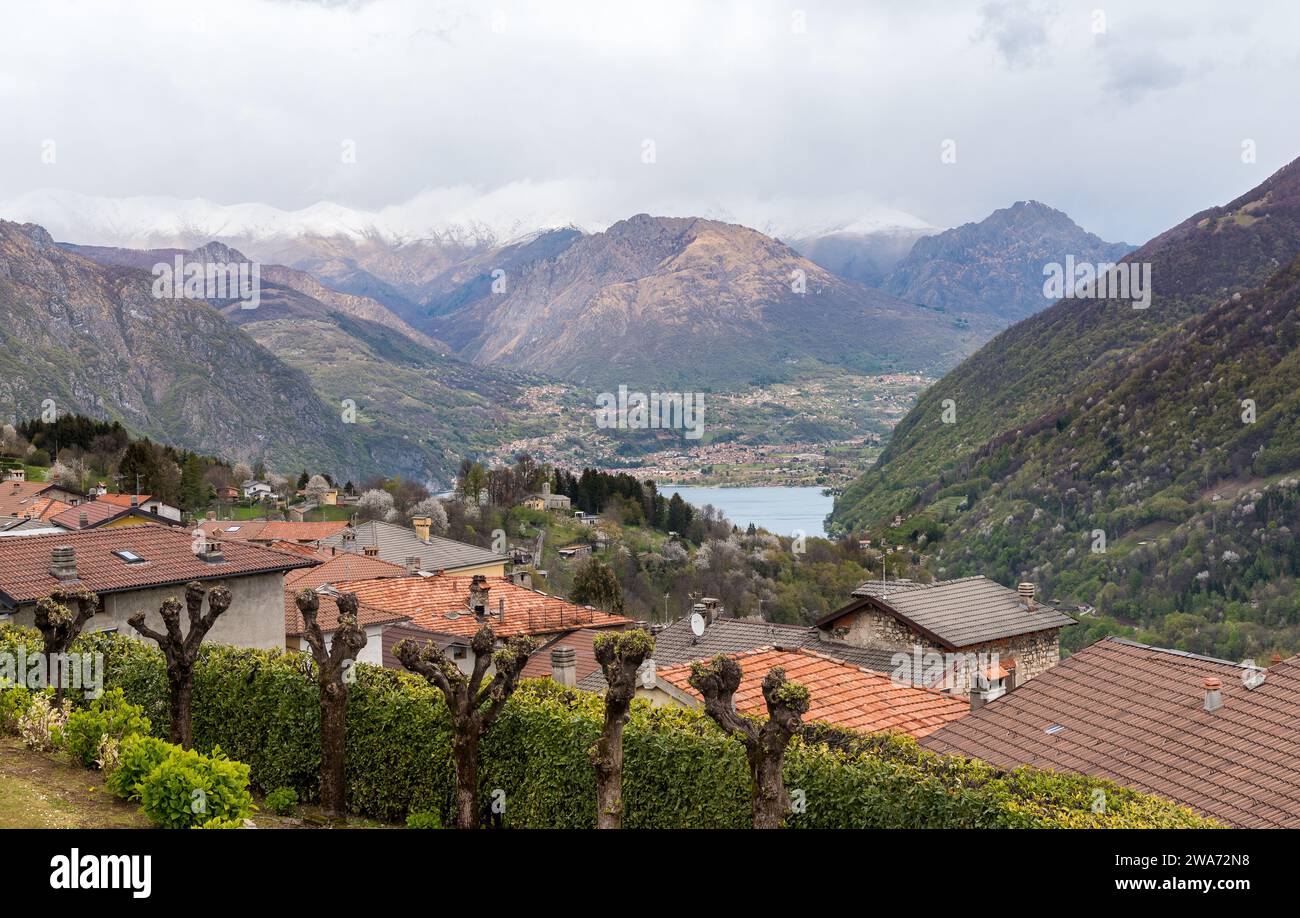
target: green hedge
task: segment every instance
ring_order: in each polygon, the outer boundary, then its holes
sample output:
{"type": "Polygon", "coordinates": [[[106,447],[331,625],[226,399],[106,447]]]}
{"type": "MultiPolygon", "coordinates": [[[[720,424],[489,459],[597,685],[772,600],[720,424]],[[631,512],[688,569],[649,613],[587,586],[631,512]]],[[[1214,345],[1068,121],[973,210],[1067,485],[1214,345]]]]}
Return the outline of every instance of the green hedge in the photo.
{"type": "MultiPolygon", "coordinates": [[[[1095,779],[1024,769],[1008,774],[978,762],[930,754],[908,737],[857,734],[814,724],[805,739],[792,742],[786,764],[787,787],[800,790],[807,807],[789,819],[793,827],[1188,827],[1211,825],[1185,808],[1095,779]],[[1105,792],[1105,813],[1092,813],[1095,790],[1105,792]]],[[[250,765],[252,784],[263,790],[292,786],[305,801],[318,798],[318,697],[308,658],[300,654],[244,650],[215,645],[203,648],[194,692],[194,744],[201,751],[219,746],[227,756],[250,765]]],[[[599,734],[604,702],[595,694],[567,690],[545,679],[525,681],[483,739],[480,801],[485,821],[528,827],[593,827],[595,774],[586,753],[599,734]],[[497,789],[504,791],[504,814],[491,812],[497,789]]],[[[410,813],[436,813],[449,824],[454,790],[448,715],[440,694],[413,675],[361,664],[348,698],[348,803],[354,811],[390,822],[404,822],[410,813]]],[[[749,777],[743,748],[698,711],[635,703],[625,734],[625,826],[639,828],[746,827],[750,824],[749,777]]],[[[104,653],[107,687],[119,687],[156,725],[169,723],[164,665],[157,649],[120,635],[87,635],[73,649],[104,653]]],[[[36,632],[0,625],[0,651],[20,641],[36,646],[36,632]]]]}

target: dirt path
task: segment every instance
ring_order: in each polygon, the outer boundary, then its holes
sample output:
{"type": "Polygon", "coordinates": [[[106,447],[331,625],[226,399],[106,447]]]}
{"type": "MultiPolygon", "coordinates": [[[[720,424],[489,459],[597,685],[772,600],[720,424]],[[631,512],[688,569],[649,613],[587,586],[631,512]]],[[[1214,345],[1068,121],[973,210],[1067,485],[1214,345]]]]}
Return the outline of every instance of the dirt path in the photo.
{"type": "Polygon", "coordinates": [[[120,801],[105,788],[99,772],[73,765],[62,758],[30,752],[13,736],[0,736],[0,828],[128,828],[149,827],[149,822],[138,810],[138,806],[120,801]]]}

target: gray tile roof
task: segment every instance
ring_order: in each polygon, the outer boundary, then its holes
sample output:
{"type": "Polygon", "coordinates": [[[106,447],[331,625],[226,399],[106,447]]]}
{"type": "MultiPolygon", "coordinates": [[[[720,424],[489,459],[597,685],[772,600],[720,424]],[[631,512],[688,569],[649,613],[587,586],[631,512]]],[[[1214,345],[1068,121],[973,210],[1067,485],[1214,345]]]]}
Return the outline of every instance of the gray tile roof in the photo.
{"type": "MultiPolygon", "coordinates": [[[[697,639],[691,630],[688,617],[674,622],[656,636],[653,660],[658,668],[711,657],[717,654],[741,653],[772,646],[788,649],[807,648],[845,662],[878,672],[891,673],[895,668],[891,661],[895,651],[859,648],[822,640],[817,630],[806,626],[774,623],[750,619],[720,618],[707,627],[704,634],[697,639]]],[[[602,692],[605,687],[604,675],[598,670],[578,681],[578,688],[602,692]]]]}
{"type": "MultiPolygon", "coordinates": [[[[870,599],[888,609],[905,622],[934,636],[953,649],[1004,638],[1074,625],[1074,619],[1041,602],[1031,611],[1022,603],[1016,592],[982,576],[973,576],[923,585],[904,581],[885,584],[875,581],[866,582],[853,592],[853,597],[870,599]]],[[[839,610],[823,618],[818,624],[823,626],[844,614],[846,610],[839,610]]]]}
{"type": "Polygon", "coordinates": [[[421,540],[414,531],[405,527],[379,521],[367,521],[352,527],[356,539],[350,541],[343,539],[347,530],[321,540],[319,545],[327,552],[332,549],[363,555],[366,546],[377,547],[379,559],[404,566],[408,557],[420,557],[422,570],[433,572],[441,570],[449,572],[476,566],[505,562],[510,559],[486,549],[453,540],[433,536],[427,541],[421,540]]]}

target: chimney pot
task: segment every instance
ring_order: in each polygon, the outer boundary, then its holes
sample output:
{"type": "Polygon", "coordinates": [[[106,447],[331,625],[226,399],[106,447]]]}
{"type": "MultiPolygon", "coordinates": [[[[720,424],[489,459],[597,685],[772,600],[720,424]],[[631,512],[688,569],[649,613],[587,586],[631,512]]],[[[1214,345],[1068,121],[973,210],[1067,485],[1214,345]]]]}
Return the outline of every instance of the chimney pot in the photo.
{"type": "Polygon", "coordinates": [[[1271,661],[1270,665],[1276,665],[1281,663],[1283,659],[1282,655],[1278,652],[1275,651],[1271,657],[1271,661]]]}
{"type": "Polygon", "coordinates": [[[1017,591],[1021,601],[1027,606],[1030,611],[1034,611],[1035,605],[1034,599],[1035,593],[1035,585],[1031,582],[1020,582],[1017,591]]]}
{"type": "Polygon", "coordinates": [[[1221,681],[1218,677],[1207,677],[1204,681],[1205,694],[1204,703],[1204,710],[1208,712],[1213,712],[1222,706],[1221,681]]]}
{"type": "Polygon", "coordinates": [[[52,551],[51,556],[50,574],[60,581],[70,581],[78,579],[78,574],[76,566],[75,550],[72,546],[56,546],[52,551]]]}
{"type": "Polygon", "coordinates": [[[417,556],[407,556],[405,566],[408,573],[411,574],[418,572],[422,562],[421,558],[417,556]]]}
{"type": "Polygon", "coordinates": [[[576,687],[576,652],[574,648],[566,646],[560,646],[551,651],[552,679],[562,685],[569,687],[576,687]]]}
{"type": "Polygon", "coordinates": [[[418,538],[424,541],[429,541],[431,535],[432,517],[426,516],[420,517],[413,517],[411,521],[412,527],[418,538]]]}
{"type": "Polygon", "coordinates": [[[133,494],[130,499],[130,506],[133,508],[138,506],[138,496],[133,494]]]}
{"type": "Polygon", "coordinates": [[[84,529],[88,527],[88,514],[83,510],[79,515],[78,524],[78,528],[84,529]]]}

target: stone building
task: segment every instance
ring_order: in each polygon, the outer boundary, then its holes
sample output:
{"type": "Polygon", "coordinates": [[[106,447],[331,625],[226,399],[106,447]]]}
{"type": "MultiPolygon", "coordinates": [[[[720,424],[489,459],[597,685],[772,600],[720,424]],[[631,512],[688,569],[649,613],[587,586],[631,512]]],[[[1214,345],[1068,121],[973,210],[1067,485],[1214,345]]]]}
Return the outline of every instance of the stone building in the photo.
{"type": "Polygon", "coordinates": [[[970,694],[973,681],[982,689],[972,701],[975,706],[1039,675],[1060,661],[1059,630],[1076,622],[1048,605],[1035,602],[1033,584],[1021,584],[1016,592],[978,575],[928,584],[904,581],[864,583],[854,591],[852,601],[815,623],[824,642],[895,652],[899,663],[897,675],[915,684],[945,688],[956,694],[970,694]]]}

